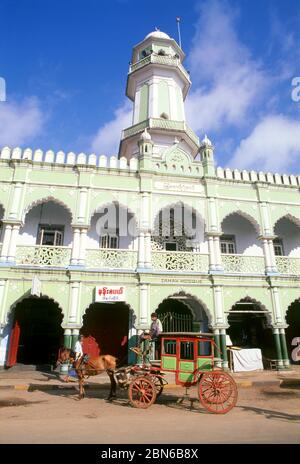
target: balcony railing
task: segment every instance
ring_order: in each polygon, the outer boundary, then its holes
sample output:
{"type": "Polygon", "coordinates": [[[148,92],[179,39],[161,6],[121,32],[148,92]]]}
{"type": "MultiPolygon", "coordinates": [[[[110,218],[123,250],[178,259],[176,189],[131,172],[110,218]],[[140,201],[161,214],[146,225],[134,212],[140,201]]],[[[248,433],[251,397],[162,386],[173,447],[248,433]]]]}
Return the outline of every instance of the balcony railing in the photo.
{"type": "Polygon", "coordinates": [[[209,264],[209,258],[207,254],[202,254],[197,252],[171,251],[153,251],[152,254],[152,266],[154,270],[173,271],[185,271],[200,272],[207,273],[209,264]]]}
{"type": "Polygon", "coordinates": [[[190,81],[190,77],[188,73],[182,65],[179,58],[163,55],[161,55],[151,54],[139,61],[131,65],[129,69],[129,73],[131,73],[151,63],[154,64],[165,65],[169,66],[178,67],[184,75],[188,81],[190,81]]]}
{"type": "Polygon", "coordinates": [[[132,270],[136,269],[137,265],[137,251],[133,250],[115,249],[88,249],[86,252],[86,268],[93,269],[123,269],[132,270]]]}
{"type": "Polygon", "coordinates": [[[276,256],[276,261],[277,269],[280,274],[295,275],[300,275],[300,258],[296,258],[283,256],[276,256]]]}
{"type": "Polygon", "coordinates": [[[138,133],[143,131],[146,128],[180,131],[181,132],[186,132],[191,140],[197,145],[199,145],[199,139],[190,127],[183,121],[179,121],[171,120],[160,118],[150,118],[148,119],[128,128],[123,131],[122,135],[122,139],[125,139],[138,133]]]}
{"type": "Polygon", "coordinates": [[[37,246],[17,246],[16,257],[16,264],[21,265],[35,266],[64,267],[68,267],[70,263],[71,252],[71,248],[62,246],[51,246],[39,245],[37,246]]]}
{"type": "Polygon", "coordinates": [[[253,274],[265,274],[265,264],[263,256],[250,256],[238,254],[222,254],[222,262],[225,273],[230,273],[253,274]]]}

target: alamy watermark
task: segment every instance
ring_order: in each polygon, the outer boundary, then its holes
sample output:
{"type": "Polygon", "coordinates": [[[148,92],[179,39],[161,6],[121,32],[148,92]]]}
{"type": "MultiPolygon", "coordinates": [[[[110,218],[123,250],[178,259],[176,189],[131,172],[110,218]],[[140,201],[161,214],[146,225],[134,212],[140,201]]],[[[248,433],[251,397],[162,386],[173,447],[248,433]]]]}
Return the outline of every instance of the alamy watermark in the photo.
{"type": "Polygon", "coordinates": [[[300,76],[293,78],[291,84],[293,88],[291,93],[291,97],[294,102],[299,102],[300,100],[300,76]]]}
{"type": "Polygon", "coordinates": [[[0,76],[0,102],[5,102],[6,100],[6,84],[5,79],[0,76]]]}

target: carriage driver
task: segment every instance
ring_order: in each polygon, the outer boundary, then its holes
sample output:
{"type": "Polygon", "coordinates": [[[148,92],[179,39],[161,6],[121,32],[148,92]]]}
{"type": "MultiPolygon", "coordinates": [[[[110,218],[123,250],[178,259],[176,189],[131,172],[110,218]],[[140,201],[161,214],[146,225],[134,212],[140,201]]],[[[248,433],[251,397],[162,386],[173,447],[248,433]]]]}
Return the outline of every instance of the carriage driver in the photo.
{"type": "MultiPolygon", "coordinates": [[[[81,358],[83,357],[83,342],[84,338],[83,335],[79,335],[77,342],[75,344],[74,351],[75,355],[74,364],[81,358]]],[[[70,377],[69,373],[63,380],[66,382],[69,382],[70,378],[70,377]]]]}

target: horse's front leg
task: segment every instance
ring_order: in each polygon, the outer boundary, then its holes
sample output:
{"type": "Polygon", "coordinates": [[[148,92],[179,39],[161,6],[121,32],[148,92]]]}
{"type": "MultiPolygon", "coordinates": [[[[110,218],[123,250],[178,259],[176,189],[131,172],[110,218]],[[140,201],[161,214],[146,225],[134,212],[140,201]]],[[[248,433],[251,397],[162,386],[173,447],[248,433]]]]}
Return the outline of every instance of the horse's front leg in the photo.
{"type": "Polygon", "coordinates": [[[110,379],[111,386],[110,391],[110,393],[107,399],[109,401],[110,401],[116,398],[116,386],[117,386],[114,375],[114,372],[110,370],[108,370],[106,371],[110,379]]]}
{"type": "Polygon", "coordinates": [[[84,384],[83,386],[84,382],[84,378],[81,374],[79,377],[79,399],[83,399],[85,397],[84,384]]]}

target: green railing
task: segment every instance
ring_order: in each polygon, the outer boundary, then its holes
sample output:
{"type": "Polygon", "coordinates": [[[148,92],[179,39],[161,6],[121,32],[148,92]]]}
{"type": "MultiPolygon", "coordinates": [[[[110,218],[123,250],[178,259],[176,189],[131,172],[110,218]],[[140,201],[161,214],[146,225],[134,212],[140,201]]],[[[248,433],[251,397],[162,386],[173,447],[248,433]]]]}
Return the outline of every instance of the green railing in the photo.
{"type": "Polygon", "coordinates": [[[131,136],[141,132],[146,128],[153,129],[171,130],[174,131],[186,132],[189,137],[195,144],[199,146],[199,139],[197,135],[193,131],[184,121],[179,121],[171,120],[160,118],[150,118],[146,120],[132,126],[124,130],[122,134],[122,139],[125,139],[131,136]]]}
{"type": "Polygon", "coordinates": [[[154,64],[165,65],[167,66],[178,67],[180,70],[184,75],[189,82],[190,80],[190,76],[181,63],[180,59],[178,58],[165,55],[158,55],[154,53],[151,54],[141,60],[131,65],[129,69],[129,73],[135,72],[137,70],[151,63],[154,64]]]}

